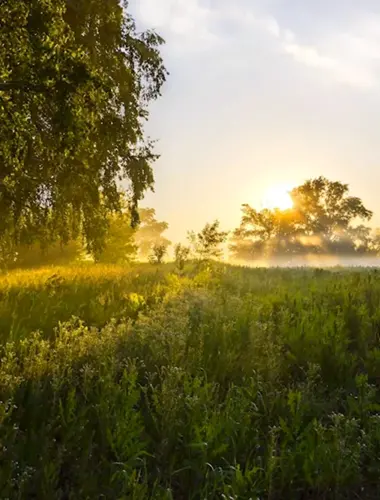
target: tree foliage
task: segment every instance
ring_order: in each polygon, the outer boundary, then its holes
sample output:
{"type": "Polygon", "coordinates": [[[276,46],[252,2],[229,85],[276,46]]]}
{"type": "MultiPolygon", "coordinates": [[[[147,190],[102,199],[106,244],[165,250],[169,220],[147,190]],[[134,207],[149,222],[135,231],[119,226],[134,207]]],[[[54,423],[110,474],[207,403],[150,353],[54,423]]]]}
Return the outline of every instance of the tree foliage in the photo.
{"type": "Polygon", "coordinates": [[[229,233],[218,230],[221,223],[217,220],[211,224],[206,224],[204,228],[199,233],[191,232],[189,233],[188,238],[192,246],[195,256],[201,260],[207,260],[215,258],[219,258],[222,254],[222,244],[226,242],[229,233]]]}
{"type": "Polygon", "coordinates": [[[186,263],[190,256],[191,250],[190,248],[180,243],[178,243],[174,248],[174,256],[176,265],[178,269],[178,270],[182,271],[184,268],[186,263]]]}
{"type": "Polygon", "coordinates": [[[127,182],[133,223],[137,222],[137,204],[146,189],[153,186],[152,162],[155,158],[151,142],[144,137],[143,124],[148,115],[147,106],[151,100],[157,98],[166,75],[159,50],[162,40],[155,32],[137,33],[135,23],[128,11],[128,3],[117,0],[8,0],[0,5],[0,211],[0,231],[13,240],[42,239],[41,228],[54,232],[65,242],[83,232],[90,248],[97,250],[106,232],[108,212],[119,209],[120,180],[127,182]]]}
{"type": "Polygon", "coordinates": [[[75,240],[73,240],[64,245],[59,242],[55,242],[47,247],[42,247],[38,242],[30,245],[21,245],[17,246],[13,262],[9,263],[8,267],[29,268],[54,265],[56,266],[73,264],[84,260],[85,254],[85,249],[83,243],[79,237],[75,240]]]}
{"type": "Polygon", "coordinates": [[[150,254],[149,257],[149,262],[152,264],[162,264],[165,256],[167,253],[168,246],[163,243],[157,243],[155,244],[154,244],[150,254]]]}
{"type": "Polygon", "coordinates": [[[309,254],[358,254],[375,252],[376,243],[371,234],[371,229],[360,222],[370,220],[373,213],[365,207],[361,199],[349,195],[349,188],[347,184],[330,181],[323,177],[308,181],[292,190],[291,195],[293,202],[293,207],[285,211],[264,209],[259,211],[246,204],[242,208],[242,217],[240,227],[234,231],[232,240],[231,249],[235,257],[242,259],[273,256],[283,256],[309,254]]]}
{"type": "Polygon", "coordinates": [[[340,234],[345,234],[356,219],[364,220],[368,220],[373,216],[372,212],[367,209],[360,198],[347,195],[349,191],[349,186],[340,182],[336,182],[330,181],[323,177],[305,182],[304,184],[294,189],[291,194],[294,204],[295,209],[301,217],[298,223],[299,229],[303,230],[305,234],[315,234],[322,235],[328,240],[333,241],[340,234]]]}
{"type": "Polygon", "coordinates": [[[138,254],[141,259],[147,259],[151,254],[155,246],[164,245],[162,246],[168,247],[171,243],[163,234],[169,227],[168,223],[164,221],[158,221],[156,218],[156,213],[154,208],[141,208],[139,212],[140,223],[135,236],[135,241],[138,247],[138,254]]]}
{"type": "Polygon", "coordinates": [[[155,210],[149,208],[141,210],[143,222],[141,229],[146,238],[151,237],[147,241],[140,236],[136,238],[140,230],[131,226],[131,215],[127,201],[122,198],[120,211],[109,214],[106,222],[108,229],[103,240],[101,247],[93,248],[92,252],[87,251],[86,241],[81,237],[69,240],[66,244],[62,243],[57,235],[50,235],[48,245],[44,239],[43,242],[16,243],[11,239],[7,239],[7,232],[0,239],[0,269],[18,267],[25,268],[46,265],[58,265],[72,263],[76,261],[93,260],[99,263],[124,264],[133,262],[139,255],[138,239],[143,246],[144,251],[148,248],[148,259],[158,247],[165,247],[164,256],[170,243],[159,231],[168,229],[168,224],[164,222],[158,222],[155,218],[155,210]],[[153,227],[157,231],[153,233],[148,229],[153,227]]]}
{"type": "Polygon", "coordinates": [[[135,230],[131,225],[131,218],[128,211],[122,211],[110,215],[108,223],[109,228],[106,235],[104,242],[101,249],[94,252],[93,255],[95,262],[103,263],[120,264],[130,263],[135,259],[137,252],[137,247],[134,240],[135,234],[135,230]]]}
{"type": "Polygon", "coordinates": [[[259,211],[246,204],[242,206],[242,217],[240,227],[233,232],[231,249],[236,258],[247,259],[254,258],[258,256],[266,256],[274,254],[291,253],[295,252],[303,246],[299,238],[299,232],[295,221],[298,216],[297,212],[292,209],[286,211],[265,209],[259,211]]]}

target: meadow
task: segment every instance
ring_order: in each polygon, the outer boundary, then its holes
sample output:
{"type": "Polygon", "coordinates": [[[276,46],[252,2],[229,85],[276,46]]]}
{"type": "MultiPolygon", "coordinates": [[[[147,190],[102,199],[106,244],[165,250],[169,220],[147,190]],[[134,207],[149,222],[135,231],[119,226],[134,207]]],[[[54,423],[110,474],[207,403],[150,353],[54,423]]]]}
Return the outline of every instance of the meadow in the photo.
{"type": "Polygon", "coordinates": [[[139,265],[128,267],[89,265],[16,271],[0,275],[0,497],[6,499],[237,499],[374,499],[380,497],[380,272],[376,269],[251,269],[220,264],[188,263],[184,270],[178,271],[174,265],[139,265]]]}

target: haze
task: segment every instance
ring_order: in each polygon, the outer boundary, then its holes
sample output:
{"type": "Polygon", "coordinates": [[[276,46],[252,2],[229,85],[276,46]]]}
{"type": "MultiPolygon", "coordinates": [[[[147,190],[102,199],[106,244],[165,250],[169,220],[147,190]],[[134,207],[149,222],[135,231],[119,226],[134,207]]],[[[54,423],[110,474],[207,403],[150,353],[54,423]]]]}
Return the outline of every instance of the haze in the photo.
{"type": "Polygon", "coordinates": [[[339,0],[314,2],[274,0],[265,1],[187,0],[131,0],[130,6],[141,28],[155,28],[166,40],[163,56],[170,75],[161,99],[151,108],[151,118],[146,129],[153,138],[158,139],[157,151],[162,155],[155,168],[156,194],[148,194],[143,204],[155,207],[159,218],[169,221],[169,238],[182,239],[189,228],[200,229],[207,220],[219,218],[223,227],[230,230],[239,224],[241,203],[248,203],[259,207],[271,185],[300,184],[306,179],[320,175],[347,182],[375,214],[372,225],[379,225],[378,187],[380,183],[378,133],[380,126],[379,106],[380,102],[380,5],[374,1],[339,0]]]}

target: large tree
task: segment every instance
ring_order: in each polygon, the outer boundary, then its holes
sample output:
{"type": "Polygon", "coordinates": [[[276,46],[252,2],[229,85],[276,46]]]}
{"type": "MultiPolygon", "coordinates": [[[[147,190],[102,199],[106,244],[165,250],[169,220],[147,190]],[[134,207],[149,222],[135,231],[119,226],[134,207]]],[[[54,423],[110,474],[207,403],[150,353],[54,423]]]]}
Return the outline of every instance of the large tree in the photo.
{"type": "Polygon", "coordinates": [[[291,193],[295,208],[301,216],[300,228],[306,235],[317,235],[323,237],[326,243],[330,244],[349,235],[355,220],[370,220],[373,215],[371,211],[366,208],[360,198],[349,195],[349,185],[336,181],[330,181],[323,177],[320,177],[315,179],[306,181],[304,184],[294,189],[291,193]]]}
{"type": "Polygon", "coordinates": [[[152,162],[155,158],[151,142],[144,137],[143,123],[147,116],[147,104],[158,96],[166,75],[159,50],[162,39],[152,31],[137,33],[134,21],[128,11],[128,3],[117,0],[6,0],[0,4],[0,232],[9,234],[11,239],[41,237],[40,227],[50,227],[66,241],[82,230],[91,250],[105,236],[108,213],[119,208],[120,181],[127,183],[133,223],[137,222],[137,204],[146,189],[153,186],[152,162]]]}
{"type": "Polygon", "coordinates": [[[235,258],[246,260],[254,259],[260,257],[266,257],[284,255],[301,252],[302,246],[298,224],[300,222],[298,213],[295,209],[290,209],[282,211],[278,209],[264,209],[260,211],[253,208],[247,204],[242,205],[242,217],[240,227],[235,230],[232,236],[230,248],[235,258]]]}
{"type": "Polygon", "coordinates": [[[240,259],[253,259],[262,257],[298,255],[314,253],[323,254],[346,254],[369,253],[374,251],[375,246],[371,238],[371,230],[366,226],[357,222],[371,220],[372,212],[365,207],[361,199],[349,195],[349,188],[347,184],[331,181],[323,177],[307,181],[292,190],[291,195],[293,202],[293,208],[283,211],[278,209],[272,210],[266,209],[259,211],[246,204],[242,208],[242,217],[240,226],[233,234],[231,249],[234,256],[240,259]]]}

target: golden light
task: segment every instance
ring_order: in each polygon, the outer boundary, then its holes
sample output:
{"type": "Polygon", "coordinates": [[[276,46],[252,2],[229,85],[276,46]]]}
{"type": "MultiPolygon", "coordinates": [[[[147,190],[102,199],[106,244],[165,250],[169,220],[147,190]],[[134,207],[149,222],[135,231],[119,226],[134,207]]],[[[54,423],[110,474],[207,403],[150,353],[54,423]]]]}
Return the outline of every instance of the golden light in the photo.
{"type": "Polygon", "coordinates": [[[289,209],[293,207],[293,202],[291,197],[290,192],[292,188],[288,185],[275,185],[268,189],[263,199],[263,208],[266,208],[272,210],[276,209],[285,210],[289,209]]]}

